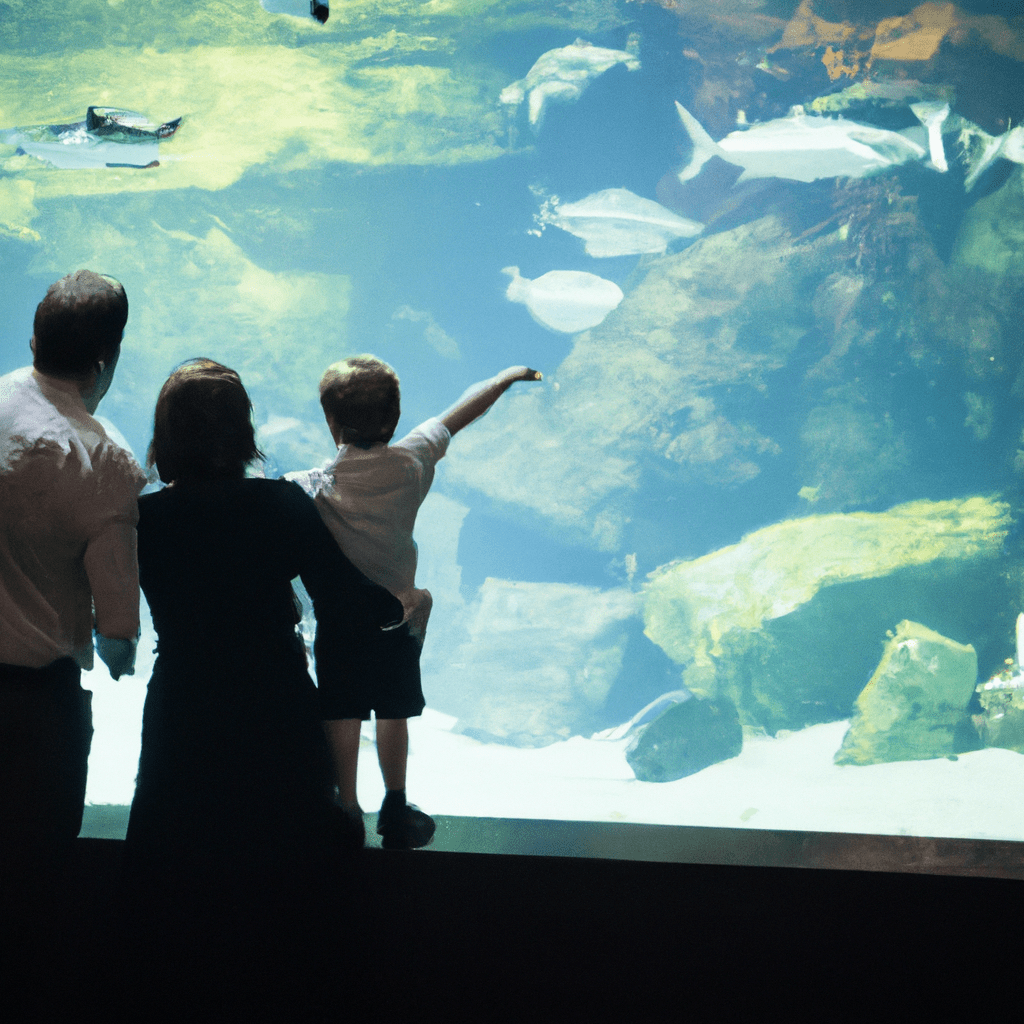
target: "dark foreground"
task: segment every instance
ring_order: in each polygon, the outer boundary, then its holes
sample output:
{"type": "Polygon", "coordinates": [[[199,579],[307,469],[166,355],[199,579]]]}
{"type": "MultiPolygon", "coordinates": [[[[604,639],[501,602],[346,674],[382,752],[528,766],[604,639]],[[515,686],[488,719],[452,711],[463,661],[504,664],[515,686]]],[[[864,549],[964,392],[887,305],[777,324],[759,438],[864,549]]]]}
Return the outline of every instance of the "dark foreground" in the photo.
{"type": "MultiPolygon", "coordinates": [[[[338,887],[313,909],[272,912],[263,892],[229,915],[199,913],[173,927],[129,926],[116,898],[121,841],[81,838],[57,905],[42,909],[33,929],[15,934],[5,927],[0,1002],[7,1020],[58,1020],[96,1017],[133,1021],[174,1016],[184,1020],[342,1020],[356,1015],[376,1019],[538,1020],[623,1019],[848,1018],[849,1012],[885,1019],[913,1009],[950,1020],[955,1007],[977,1013],[1003,987],[1015,987],[1024,891],[1019,862],[1002,870],[935,875],[919,865],[902,872],[883,869],[885,839],[874,837],[864,856],[868,870],[657,862],[603,858],[369,849],[338,861],[338,887]]],[[[1000,844],[1003,859],[1012,857],[1018,844],[1000,844]]]]}

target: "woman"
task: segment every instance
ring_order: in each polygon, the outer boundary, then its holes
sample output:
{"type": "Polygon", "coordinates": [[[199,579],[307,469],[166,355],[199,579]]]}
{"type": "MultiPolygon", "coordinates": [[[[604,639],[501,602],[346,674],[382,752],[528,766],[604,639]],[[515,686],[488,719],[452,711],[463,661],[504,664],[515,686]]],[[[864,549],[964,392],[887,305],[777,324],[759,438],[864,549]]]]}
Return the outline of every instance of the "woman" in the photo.
{"type": "Polygon", "coordinates": [[[343,677],[371,654],[351,638],[402,618],[402,607],[389,593],[366,580],[342,555],[311,500],[294,483],[245,477],[246,466],[258,456],[248,396],[237,373],[211,360],[197,358],[175,369],[158,397],[149,460],[168,487],[141,498],[138,531],[140,577],[158,637],[157,656],[145,703],[139,770],[126,841],[127,888],[148,914],[163,913],[173,920],[219,908],[233,915],[255,903],[288,905],[324,878],[333,830],[344,819],[333,808],[331,763],[297,625],[296,604],[290,581],[300,575],[313,601],[318,623],[316,650],[318,672],[343,677]]]}

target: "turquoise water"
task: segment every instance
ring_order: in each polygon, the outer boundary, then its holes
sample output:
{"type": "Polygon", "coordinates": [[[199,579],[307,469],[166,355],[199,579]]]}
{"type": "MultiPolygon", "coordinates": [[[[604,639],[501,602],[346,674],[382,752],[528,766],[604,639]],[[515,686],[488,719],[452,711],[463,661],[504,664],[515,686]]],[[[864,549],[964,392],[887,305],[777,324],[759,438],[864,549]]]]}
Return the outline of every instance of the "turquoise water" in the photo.
{"type": "MultiPolygon", "coordinates": [[[[115,384],[99,410],[143,457],[159,385],[181,359],[204,354],[237,368],[252,393],[269,476],[323,463],[332,453],[315,394],[321,370],[343,356],[369,350],[395,365],[404,385],[401,433],[446,407],[470,384],[520,362],[544,371],[542,386],[519,386],[452,444],[419,525],[421,581],[436,597],[423,665],[426,701],[484,747],[539,748],[616,728],[666,691],[734,702],[748,743],[848,719],[896,624],[908,618],[976,650],[980,682],[1016,656],[1013,625],[1022,605],[1018,511],[1024,440],[1021,298],[1024,293],[1022,151],[1013,139],[986,165],[982,152],[1022,121],[1024,29],[993,5],[910,12],[911,4],[820,3],[801,21],[792,2],[663,3],[590,2],[335,2],[323,27],[296,1],[147,5],[87,0],[76,3],[0,3],[0,129],[82,121],[90,105],[141,111],[156,125],[181,115],[182,127],[159,145],[159,167],[64,167],[0,144],[0,373],[27,363],[32,312],[50,281],[82,265],[123,280],[132,307],[115,384]],[[800,181],[822,156],[784,131],[770,144],[793,177],[760,176],[753,156],[746,181],[724,150],[687,178],[696,148],[675,107],[677,100],[718,143],[739,126],[779,123],[796,103],[889,134],[846,149],[841,174],[800,181]],[[617,189],[705,227],[696,235],[651,228],[651,208],[604,197],[585,225],[558,210],[617,189]],[[940,134],[948,171],[937,170],[914,102],[950,103],[940,134]],[[595,275],[623,292],[617,307],[597,311],[579,276],[595,275]],[[510,301],[511,267],[531,283],[554,271],[548,290],[510,301]],[[605,247],[570,232],[618,219],[619,231],[605,247]],[[581,308],[599,319],[587,329],[556,329],[581,308]]],[[[958,720],[927,758],[986,757],[970,726],[979,698],[966,692],[958,720]]]]}

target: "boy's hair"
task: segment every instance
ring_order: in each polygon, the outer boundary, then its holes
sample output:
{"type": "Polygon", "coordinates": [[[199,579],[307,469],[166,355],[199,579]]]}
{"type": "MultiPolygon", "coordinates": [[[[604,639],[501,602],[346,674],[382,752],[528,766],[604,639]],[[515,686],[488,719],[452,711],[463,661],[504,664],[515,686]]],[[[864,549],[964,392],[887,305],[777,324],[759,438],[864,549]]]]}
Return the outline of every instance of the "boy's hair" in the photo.
{"type": "Polygon", "coordinates": [[[99,361],[109,361],[118,348],[128,316],[128,301],[123,286],[113,278],[83,269],[61,279],[50,286],[35,312],[33,331],[35,340],[34,367],[41,372],[59,378],[77,378],[89,373],[99,361]]]}
{"type": "Polygon", "coordinates": [[[233,370],[210,359],[197,358],[178,365],[163,386],[156,403],[153,437],[149,449],[147,461],[150,466],[155,465],[161,480],[169,484],[175,480],[242,478],[248,464],[262,455],[255,442],[251,402],[238,374],[233,370]]]}
{"type": "Polygon", "coordinates": [[[346,442],[362,442],[389,441],[400,418],[400,392],[398,375],[391,366],[371,355],[363,354],[332,364],[324,373],[320,382],[320,400],[326,417],[345,433],[346,442]]]}

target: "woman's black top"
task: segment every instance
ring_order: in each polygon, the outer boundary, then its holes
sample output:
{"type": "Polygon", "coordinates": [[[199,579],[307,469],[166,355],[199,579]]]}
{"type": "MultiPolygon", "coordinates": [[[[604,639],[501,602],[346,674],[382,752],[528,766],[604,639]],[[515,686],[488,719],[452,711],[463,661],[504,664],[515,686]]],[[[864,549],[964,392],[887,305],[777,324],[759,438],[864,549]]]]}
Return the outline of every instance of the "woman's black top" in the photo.
{"type": "Polygon", "coordinates": [[[402,618],[400,602],[364,577],[341,552],[310,499],[297,485],[279,480],[241,479],[180,483],[141,498],[138,531],[140,577],[158,637],[157,656],[145,703],[139,772],[126,843],[128,882],[173,903],[184,892],[273,886],[322,855],[332,813],[332,770],[304,648],[296,632],[297,615],[291,580],[300,577],[312,599],[318,625],[315,647],[318,674],[339,678],[369,670],[366,660],[381,626],[402,618]]]}

